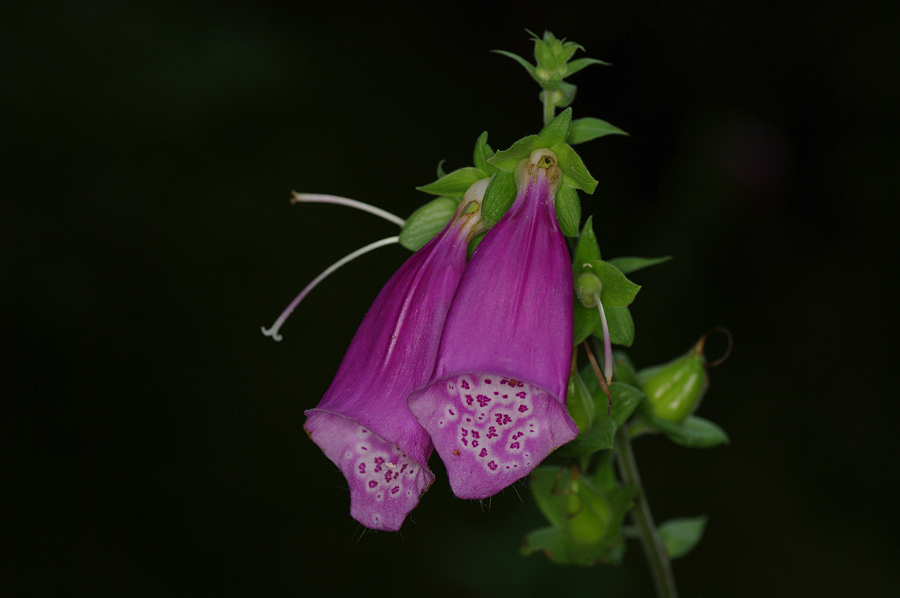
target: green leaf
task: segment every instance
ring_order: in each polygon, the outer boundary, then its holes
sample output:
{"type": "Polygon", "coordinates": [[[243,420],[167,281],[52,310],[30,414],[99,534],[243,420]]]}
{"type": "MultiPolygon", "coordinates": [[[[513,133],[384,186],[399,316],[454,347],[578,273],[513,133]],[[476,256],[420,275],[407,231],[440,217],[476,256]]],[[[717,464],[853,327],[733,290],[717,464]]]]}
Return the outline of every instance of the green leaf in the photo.
{"type": "Polygon", "coordinates": [[[599,245],[595,234],[592,228],[592,216],[590,216],[585,223],[577,244],[573,259],[573,270],[576,278],[584,268],[584,264],[593,262],[601,259],[599,245]]]}
{"type": "Polygon", "coordinates": [[[634,336],[634,325],[633,320],[627,307],[619,308],[605,308],[610,338],[610,343],[629,347],[632,345],[634,336]]]}
{"type": "Polygon", "coordinates": [[[566,73],[566,77],[577,72],[590,65],[597,64],[608,66],[610,63],[605,62],[597,59],[589,58],[581,58],[568,63],[566,73]]]}
{"type": "Polygon", "coordinates": [[[670,255],[665,257],[653,258],[627,257],[612,258],[607,261],[625,274],[668,261],[672,259],[670,255]]]}
{"type": "Polygon", "coordinates": [[[430,194],[461,198],[473,183],[488,176],[482,170],[472,167],[466,167],[454,171],[428,185],[416,188],[419,190],[430,194]]]}
{"type": "Polygon", "coordinates": [[[589,173],[578,154],[567,144],[561,144],[550,148],[557,156],[560,168],[570,186],[583,190],[592,195],[598,183],[589,173]]]}
{"type": "Polygon", "coordinates": [[[562,232],[566,237],[577,237],[581,214],[581,204],[576,190],[563,184],[557,191],[554,204],[557,218],[562,232]]]}
{"type": "Polygon", "coordinates": [[[493,50],[493,52],[513,59],[525,68],[529,74],[535,81],[540,82],[540,80],[537,75],[535,66],[522,57],[510,52],[502,50],[493,50]]]}
{"type": "Polygon", "coordinates": [[[613,134],[628,135],[626,132],[616,127],[605,121],[596,118],[586,117],[572,121],[569,132],[568,143],[572,145],[586,142],[606,135],[613,134]]]}
{"type": "Polygon", "coordinates": [[[498,170],[487,161],[492,157],[494,152],[487,143],[488,134],[485,130],[477,139],[473,155],[475,167],[488,175],[494,174],[498,170]]]}
{"type": "Polygon", "coordinates": [[[731,442],[724,430],[709,420],[692,415],[679,424],[644,414],[650,424],[662,431],[675,443],[690,448],[710,448],[731,442]]]}
{"type": "MultiPolygon", "coordinates": [[[[579,435],[573,440],[557,449],[560,454],[566,456],[580,456],[589,455],[599,451],[612,448],[617,427],[616,419],[606,415],[607,401],[604,393],[602,405],[602,413],[598,411],[598,415],[591,429],[584,433],[579,435]]],[[[596,406],[600,409],[600,403],[595,400],[596,406]]]]}
{"type": "Polygon", "coordinates": [[[553,147],[557,145],[565,143],[569,133],[572,111],[570,107],[564,110],[546,125],[539,134],[546,147],[553,147]]]}
{"type": "Polygon", "coordinates": [[[671,559],[678,558],[687,554],[698,544],[702,537],[708,520],[707,516],[697,516],[699,517],[670,519],[658,527],[658,531],[668,554],[671,559]]]}
{"type": "Polygon", "coordinates": [[[439,197],[417,209],[406,221],[400,232],[399,241],[402,246],[412,251],[416,251],[422,247],[437,234],[441,231],[453,215],[459,204],[457,200],[446,197],[439,197]]]}
{"type": "Polygon", "coordinates": [[[593,267],[591,271],[600,279],[603,285],[601,300],[605,310],[610,308],[625,307],[631,304],[641,287],[632,282],[618,269],[607,261],[595,260],[590,262],[593,267]]]}
{"type": "Polygon", "coordinates": [[[514,144],[509,149],[497,152],[488,162],[503,171],[513,172],[520,161],[525,158],[528,158],[535,149],[546,147],[540,135],[532,135],[521,139],[514,144]]]}
{"type": "Polygon", "coordinates": [[[517,190],[514,173],[501,170],[494,174],[486,190],[482,203],[481,219],[487,227],[491,227],[499,221],[515,200],[517,190]]]}

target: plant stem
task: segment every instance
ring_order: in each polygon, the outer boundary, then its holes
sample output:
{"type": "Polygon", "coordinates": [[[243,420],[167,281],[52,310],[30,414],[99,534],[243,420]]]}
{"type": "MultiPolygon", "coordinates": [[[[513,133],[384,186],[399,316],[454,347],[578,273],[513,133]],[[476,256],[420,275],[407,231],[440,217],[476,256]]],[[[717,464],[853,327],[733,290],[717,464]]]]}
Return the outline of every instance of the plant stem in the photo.
{"type": "Polygon", "coordinates": [[[632,518],[637,526],[640,540],[651,570],[658,598],[677,598],[678,594],[668,555],[654,523],[641,483],[629,435],[624,427],[619,429],[615,436],[616,453],[623,482],[639,489],[636,503],[631,511],[632,518]]]}
{"type": "Polygon", "coordinates": [[[541,93],[543,101],[543,111],[544,125],[548,124],[555,116],[555,112],[556,106],[554,102],[550,99],[550,93],[545,90],[541,93]]]}

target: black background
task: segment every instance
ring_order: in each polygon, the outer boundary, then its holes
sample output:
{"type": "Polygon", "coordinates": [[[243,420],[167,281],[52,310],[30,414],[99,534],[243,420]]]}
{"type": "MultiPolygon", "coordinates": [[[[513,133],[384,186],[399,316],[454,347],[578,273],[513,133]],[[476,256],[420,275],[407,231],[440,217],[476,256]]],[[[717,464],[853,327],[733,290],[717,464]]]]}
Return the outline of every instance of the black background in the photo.
{"type": "Polygon", "coordinates": [[[350,264],[316,289],[288,321],[280,345],[259,334],[306,283],[339,256],[397,230],[372,216],[337,206],[288,205],[290,189],[350,196],[406,216],[427,198],[413,188],[432,181],[439,159],[451,170],[469,164],[475,138],[488,129],[493,148],[504,148],[542,126],[536,86],[521,67],[489,50],[504,49],[532,58],[526,28],[569,38],[612,66],[592,66],[571,78],[579,87],[574,116],[599,116],[631,133],[578,147],[600,187],[585,202],[606,257],[674,255],[675,260],[631,276],[643,287],[632,308],[638,332],[631,355],[640,367],[676,357],[713,325],[729,326],[736,342],[732,358],[716,370],[700,413],[731,433],[731,446],[693,452],[656,437],[635,442],[644,481],[657,520],[706,513],[711,519],[701,545],[674,565],[682,596],[887,596],[898,584],[896,427],[898,410],[890,369],[895,361],[898,158],[897,12],[866,3],[688,2],[672,4],[540,2],[505,6],[329,2],[180,3],[94,2],[26,3],[1,18],[2,100],[0,263],[4,411],[0,461],[2,508],[0,583],[14,595],[131,596],[259,595],[650,596],[652,588],[640,547],[631,543],[622,567],[553,567],[543,556],[519,557],[522,536],[543,522],[522,484],[482,503],[454,499],[435,457],[436,482],[399,533],[365,533],[348,515],[349,498],[342,476],[303,432],[304,411],[318,403],[370,301],[409,253],[394,245],[350,264]]]}

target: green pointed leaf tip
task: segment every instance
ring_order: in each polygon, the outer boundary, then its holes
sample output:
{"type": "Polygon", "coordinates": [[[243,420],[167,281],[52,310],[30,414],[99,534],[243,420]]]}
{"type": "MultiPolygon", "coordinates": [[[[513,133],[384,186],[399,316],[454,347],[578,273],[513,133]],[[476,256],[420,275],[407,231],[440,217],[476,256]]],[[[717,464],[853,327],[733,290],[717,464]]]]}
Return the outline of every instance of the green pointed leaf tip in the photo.
{"type": "Polygon", "coordinates": [[[458,200],[447,197],[439,197],[417,209],[406,221],[399,236],[399,241],[402,246],[411,251],[415,252],[426,244],[441,231],[454,214],[459,204],[458,200]]]}
{"type": "Polygon", "coordinates": [[[665,546],[669,557],[673,559],[681,557],[687,554],[698,544],[702,537],[708,520],[705,515],[691,518],[679,518],[666,521],[658,529],[659,534],[665,546]]]}
{"type": "Polygon", "coordinates": [[[592,228],[592,216],[589,216],[585,223],[578,241],[573,259],[573,269],[579,273],[583,268],[583,264],[601,259],[600,251],[596,236],[592,228]]]}
{"type": "Polygon", "coordinates": [[[540,83],[541,81],[537,74],[535,66],[516,54],[502,50],[492,50],[496,53],[513,59],[525,68],[529,74],[536,82],[540,83]]]}
{"type": "Polygon", "coordinates": [[[417,187],[418,190],[431,194],[459,198],[461,199],[470,186],[475,182],[488,176],[488,175],[478,168],[470,167],[465,167],[452,172],[432,183],[421,187],[417,187]]]}
{"type": "Polygon", "coordinates": [[[627,257],[611,258],[608,262],[620,270],[624,275],[644,268],[663,263],[672,259],[670,255],[665,257],[653,258],[627,257]]]}
{"type": "Polygon", "coordinates": [[[473,154],[473,158],[475,167],[483,172],[488,176],[495,173],[498,169],[487,162],[493,156],[494,152],[487,143],[488,134],[486,131],[481,134],[477,140],[473,154]]]}
{"type": "Polygon", "coordinates": [[[565,177],[565,182],[571,186],[583,190],[589,194],[593,194],[598,182],[591,176],[580,157],[568,144],[561,144],[550,148],[557,156],[560,168],[565,177]]]}
{"type": "Polygon", "coordinates": [[[551,148],[565,142],[569,134],[572,112],[571,108],[567,108],[559,114],[549,123],[544,127],[538,135],[542,140],[547,148],[551,148]]]}
{"type": "Polygon", "coordinates": [[[586,117],[574,120],[571,123],[568,140],[569,144],[573,145],[586,142],[610,134],[628,135],[626,132],[604,121],[596,118],[586,117]]]}

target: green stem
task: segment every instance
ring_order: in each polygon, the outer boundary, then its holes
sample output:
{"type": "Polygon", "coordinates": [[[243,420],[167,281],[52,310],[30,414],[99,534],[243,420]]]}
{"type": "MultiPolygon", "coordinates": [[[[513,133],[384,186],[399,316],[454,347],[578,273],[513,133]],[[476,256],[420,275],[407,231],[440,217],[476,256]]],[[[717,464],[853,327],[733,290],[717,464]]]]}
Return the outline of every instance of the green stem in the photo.
{"type": "Polygon", "coordinates": [[[545,90],[541,94],[543,101],[543,111],[544,125],[548,124],[548,123],[554,119],[555,115],[555,110],[556,106],[554,102],[550,99],[550,93],[545,90]]]}
{"type": "Polygon", "coordinates": [[[651,570],[658,598],[677,598],[678,594],[668,555],[654,523],[641,483],[629,435],[624,428],[620,428],[615,437],[616,454],[624,483],[636,487],[638,491],[637,501],[631,511],[632,518],[638,529],[640,540],[651,570]]]}

